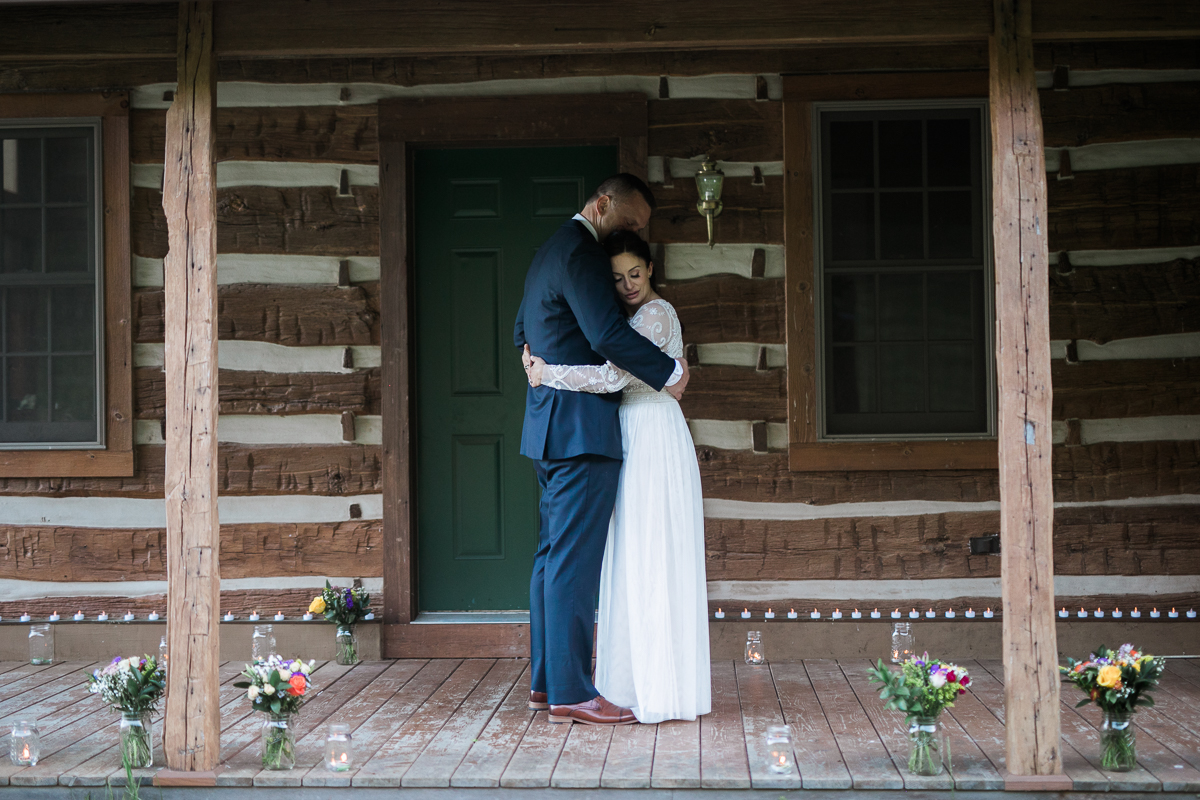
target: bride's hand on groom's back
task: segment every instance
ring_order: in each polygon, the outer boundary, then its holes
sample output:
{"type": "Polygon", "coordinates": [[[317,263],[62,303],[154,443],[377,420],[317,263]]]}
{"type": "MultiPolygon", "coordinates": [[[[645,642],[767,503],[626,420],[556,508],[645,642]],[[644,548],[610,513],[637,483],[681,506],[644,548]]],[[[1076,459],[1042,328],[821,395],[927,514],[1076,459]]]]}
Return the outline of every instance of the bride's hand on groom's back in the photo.
{"type": "Polygon", "coordinates": [[[667,392],[677,400],[681,400],[690,377],[690,373],[686,359],[681,358],[676,360],[682,368],[682,374],[679,380],[675,384],[665,387],[667,392]]]}

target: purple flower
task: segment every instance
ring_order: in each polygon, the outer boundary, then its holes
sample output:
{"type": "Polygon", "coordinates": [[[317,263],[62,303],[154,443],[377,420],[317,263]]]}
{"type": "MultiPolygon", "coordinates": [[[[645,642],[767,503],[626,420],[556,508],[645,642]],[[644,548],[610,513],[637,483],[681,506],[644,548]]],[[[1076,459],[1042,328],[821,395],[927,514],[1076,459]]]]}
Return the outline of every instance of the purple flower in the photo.
{"type": "Polygon", "coordinates": [[[353,595],[351,589],[347,588],[345,593],[346,601],[346,605],[348,609],[354,609],[354,604],[353,595]]]}

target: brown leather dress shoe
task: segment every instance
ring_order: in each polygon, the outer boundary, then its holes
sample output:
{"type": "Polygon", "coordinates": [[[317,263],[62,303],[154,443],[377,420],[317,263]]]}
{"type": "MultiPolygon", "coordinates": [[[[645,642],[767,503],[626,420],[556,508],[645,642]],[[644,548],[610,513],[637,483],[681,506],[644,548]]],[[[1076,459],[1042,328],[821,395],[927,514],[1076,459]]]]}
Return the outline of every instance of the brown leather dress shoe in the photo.
{"type": "Polygon", "coordinates": [[[606,726],[626,725],[638,722],[630,709],[617,706],[600,695],[583,703],[550,706],[549,723],[576,723],[606,726]]]}
{"type": "Polygon", "coordinates": [[[528,706],[529,710],[545,710],[549,709],[548,697],[547,693],[543,692],[531,691],[528,706]]]}

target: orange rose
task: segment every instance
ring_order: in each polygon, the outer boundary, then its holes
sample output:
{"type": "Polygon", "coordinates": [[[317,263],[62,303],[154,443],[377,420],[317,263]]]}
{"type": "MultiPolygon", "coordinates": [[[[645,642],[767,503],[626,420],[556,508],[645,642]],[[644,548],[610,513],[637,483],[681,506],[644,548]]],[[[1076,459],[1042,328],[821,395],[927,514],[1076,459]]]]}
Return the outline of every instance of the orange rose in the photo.
{"type": "Polygon", "coordinates": [[[305,693],[306,687],[306,680],[304,675],[297,673],[292,676],[289,680],[290,690],[288,692],[294,696],[301,696],[305,693]]]}

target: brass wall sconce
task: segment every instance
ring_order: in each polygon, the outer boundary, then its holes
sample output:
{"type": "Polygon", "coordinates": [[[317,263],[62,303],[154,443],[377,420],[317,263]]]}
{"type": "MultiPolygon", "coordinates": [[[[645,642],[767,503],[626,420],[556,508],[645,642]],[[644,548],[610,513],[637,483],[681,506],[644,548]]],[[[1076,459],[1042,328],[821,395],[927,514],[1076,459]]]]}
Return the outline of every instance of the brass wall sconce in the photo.
{"type": "Polygon", "coordinates": [[[723,186],[724,173],[717,168],[716,162],[706,157],[695,177],[699,198],[696,208],[706,219],[707,225],[708,245],[711,249],[714,245],[714,218],[720,215],[724,205],[720,200],[723,186]]]}

